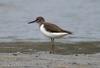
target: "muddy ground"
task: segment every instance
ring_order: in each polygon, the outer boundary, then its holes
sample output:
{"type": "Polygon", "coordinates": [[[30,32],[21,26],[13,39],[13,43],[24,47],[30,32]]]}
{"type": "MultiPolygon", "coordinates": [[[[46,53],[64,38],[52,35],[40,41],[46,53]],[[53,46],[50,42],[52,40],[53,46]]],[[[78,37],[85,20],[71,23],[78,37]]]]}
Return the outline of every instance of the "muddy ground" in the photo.
{"type": "Polygon", "coordinates": [[[85,42],[69,43],[62,43],[56,42],[55,45],[56,45],[55,50],[55,54],[49,54],[50,47],[50,43],[48,42],[8,42],[4,43],[6,42],[1,42],[0,45],[0,68],[100,68],[100,42],[98,41],[96,42],[85,42]]]}

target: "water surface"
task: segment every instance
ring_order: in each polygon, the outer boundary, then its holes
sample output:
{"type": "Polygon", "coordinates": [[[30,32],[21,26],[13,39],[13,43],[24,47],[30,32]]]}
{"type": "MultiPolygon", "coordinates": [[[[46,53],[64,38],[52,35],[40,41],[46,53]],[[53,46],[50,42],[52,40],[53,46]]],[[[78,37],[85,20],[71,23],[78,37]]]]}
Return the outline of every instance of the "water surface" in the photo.
{"type": "MultiPolygon", "coordinates": [[[[100,0],[1,0],[0,3],[0,40],[9,40],[24,39],[28,39],[41,40],[46,39],[39,31],[38,25],[37,24],[33,24],[29,25],[26,23],[29,22],[33,20],[38,16],[42,16],[47,19],[46,20],[54,23],[65,29],[73,32],[74,34],[67,39],[68,41],[68,39],[72,41],[91,40],[100,40],[100,0]]],[[[67,38],[66,36],[65,38],[67,38]]]]}

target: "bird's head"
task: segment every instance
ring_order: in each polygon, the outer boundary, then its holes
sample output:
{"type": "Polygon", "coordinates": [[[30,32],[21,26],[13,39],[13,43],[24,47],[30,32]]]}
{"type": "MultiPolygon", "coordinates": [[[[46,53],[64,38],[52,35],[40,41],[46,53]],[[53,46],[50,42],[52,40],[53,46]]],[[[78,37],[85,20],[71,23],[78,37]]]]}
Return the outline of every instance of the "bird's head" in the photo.
{"type": "Polygon", "coordinates": [[[29,24],[34,23],[37,22],[35,23],[40,23],[45,22],[45,19],[43,17],[40,16],[38,17],[33,21],[27,23],[29,24]]]}

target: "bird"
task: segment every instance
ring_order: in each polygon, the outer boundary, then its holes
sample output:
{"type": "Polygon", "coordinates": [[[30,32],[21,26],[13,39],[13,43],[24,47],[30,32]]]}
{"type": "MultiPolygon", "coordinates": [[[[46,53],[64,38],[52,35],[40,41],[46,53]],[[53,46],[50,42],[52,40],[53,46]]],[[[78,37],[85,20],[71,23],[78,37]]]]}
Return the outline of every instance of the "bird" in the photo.
{"type": "Polygon", "coordinates": [[[28,22],[28,24],[35,23],[35,22],[39,24],[39,28],[42,33],[47,37],[51,39],[51,43],[50,54],[52,53],[53,55],[55,52],[55,46],[54,41],[56,38],[60,38],[70,34],[72,34],[72,32],[70,31],[65,30],[61,28],[55,24],[54,24],[50,22],[45,21],[44,17],[40,16],[36,17],[36,19],[30,22],[28,22]]]}

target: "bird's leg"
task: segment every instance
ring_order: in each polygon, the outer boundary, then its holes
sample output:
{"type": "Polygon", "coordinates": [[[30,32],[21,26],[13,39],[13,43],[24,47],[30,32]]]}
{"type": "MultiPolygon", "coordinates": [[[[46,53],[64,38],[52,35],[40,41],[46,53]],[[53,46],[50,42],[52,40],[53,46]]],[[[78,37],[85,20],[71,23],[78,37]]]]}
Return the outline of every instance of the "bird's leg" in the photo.
{"type": "Polygon", "coordinates": [[[55,53],[55,49],[54,38],[52,38],[52,43],[53,55],[55,53]]]}
{"type": "Polygon", "coordinates": [[[54,55],[55,50],[54,39],[55,38],[51,38],[51,49],[50,54],[53,53],[54,55]]]}

